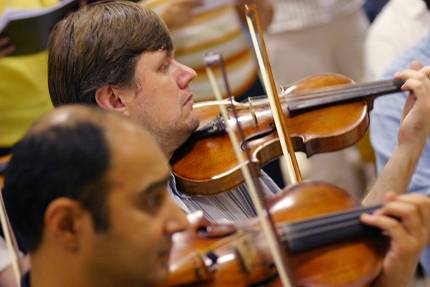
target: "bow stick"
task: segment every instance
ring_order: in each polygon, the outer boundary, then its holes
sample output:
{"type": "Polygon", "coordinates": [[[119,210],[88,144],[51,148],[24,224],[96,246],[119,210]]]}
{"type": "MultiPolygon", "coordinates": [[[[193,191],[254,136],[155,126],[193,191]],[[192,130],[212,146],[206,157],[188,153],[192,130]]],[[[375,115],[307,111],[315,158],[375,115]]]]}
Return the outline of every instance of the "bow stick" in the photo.
{"type": "Polygon", "coordinates": [[[289,183],[294,184],[302,181],[302,177],[300,172],[293,145],[289,136],[286,122],[277,91],[267,54],[267,51],[263,36],[263,32],[261,26],[259,17],[255,5],[245,5],[245,14],[253,45],[259,66],[260,71],[272,111],[275,124],[284,157],[287,159],[288,167],[289,183]],[[258,40],[252,19],[252,16],[254,16],[259,39],[258,40]],[[260,50],[259,42],[262,45],[260,50]]]}
{"type": "Polygon", "coordinates": [[[219,104],[226,128],[233,146],[236,156],[238,160],[253,203],[256,209],[257,215],[261,223],[262,229],[267,241],[281,280],[283,286],[287,287],[294,286],[291,282],[292,274],[287,265],[286,254],[277,235],[275,226],[271,217],[269,209],[265,203],[264,196],[256,167],[252,162],[249,147],[244,139],[245,137],[233,102],[231,106],[235,119],[235,123],[237,127],[244,146],[244,150],[250,166],[247,165],[239,143],[234,133],[233,128],[228,116],[227,111],[223,103],[221,94],[211,67],[219,63],[221,67],[221,70],[227,93],[232,102],[231,91],[227,79],[224,63],[220,54],[209,54],[204,57],[206,64],[206,70],[208,77],[216,98],[219,104]]]}

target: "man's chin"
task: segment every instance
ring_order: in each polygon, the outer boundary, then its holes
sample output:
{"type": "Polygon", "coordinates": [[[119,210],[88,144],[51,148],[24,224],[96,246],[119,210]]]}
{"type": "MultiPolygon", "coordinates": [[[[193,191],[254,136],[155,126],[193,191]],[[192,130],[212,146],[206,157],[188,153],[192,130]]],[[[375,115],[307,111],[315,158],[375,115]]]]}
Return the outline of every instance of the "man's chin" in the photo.
{"type": "Polygon", "coordinates": [[[185,138],[183,142],[185,142],[191,135],[194,131],[198,129],[200,122],[199,118],[195,115],[192,116],[194,117],[191,117],[186,125],[187,127],[188,128],[184,129],[184,138],[185,138]]]}
{"type": "Polygon", "coordinates": [[[190,120],[181,130],[181,132],[177,131],[175,139],[175,143],[171,146],[175,149],[171,151],[172,153],[178,149],[189,139],[192,134],[199,126],[199,119],[196,117],[191,119],[190,120]]]}
{"type": "MultiPolygon", "coordinates": [[[[195,131],[199,126],[200,124],[200,119],[196,116],[198,115],[194,114],[193,115],[191,119],[190,126],[191,132],[195,131]]],[[[190,134],[191,136],[191,133],[190,134]]]]}
{"type": "Polygon", "coordinates": [[[169,262],[162,262],[159,268],[159,270],[157,270],[156,277],[155,279],[154,277],[154,285],[159,285],[166,282],[168,280],[169,274],[169,262]]]}

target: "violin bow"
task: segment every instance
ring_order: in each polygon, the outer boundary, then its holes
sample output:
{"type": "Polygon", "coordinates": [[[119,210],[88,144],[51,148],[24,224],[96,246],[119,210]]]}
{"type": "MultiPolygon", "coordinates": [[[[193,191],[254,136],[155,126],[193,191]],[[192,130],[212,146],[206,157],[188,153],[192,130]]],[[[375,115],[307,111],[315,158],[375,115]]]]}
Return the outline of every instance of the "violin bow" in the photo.
{"type": "Polygon", "coordinates": [[[3,193],[0,187],[0,220],[6,243],[6,247],[7,247],[11,262],[13,273],[18,287],[22,284],[20,282],[21,280],[22,270],[18,260],[19,256],[18,247],[16,239],[14,235],[13,230],[10,224],[7,214],[3,198],[3,193]]]}
{"type": "Polygon", "coordinates": [[[235,154],[240,164],[243,175],[248,188],[251,199],[256,209],[257,215],[261,224],[263,232],[266,237],[267,242],[277,268],[279,276],[284,287],[296,286],[292,284],[292,273],[287,264],[286,252],[283,249],[268,207],[266,203],[259,178],[259,174],[255,166],[252,162],[249,147],[244,139],[244,133],[239,120],[237,112],[233,103],[231,105],[236,124],[241,138],[244,144],[242,148],[235,135],[224,104],[213,72],[211,68],[216,64],[220,64],[222,74],[226,90],[231,101],[233,100],[226,74],[224,63],[221,54],[206,54],[204,58],[206,65],[206,70],[208,77],[221,111],[229,137],[232,143],[235,154]],[[246,164],[244,156],[241,150],[245,151],[249,165],[246,164]]]}
{"type": "Polygon", "coordinates": [[[283,154],[288,164],[289,183],[293,184],[302,182],[302,177],[295,154],[294,148],[289,135],[287,126],[276,87],[267,53],[267,51],[260,22],[259,16],[257,12],[255,4],[250,5],[245,5],[245,14],[247,23],[250,33],[258,64],[265,89],[268,97],[281,146],[283,154]],[[255,26],[254,25],[253,18],[255,19],[255,26]],[[256,34],[255,27],[257,28],[257,32],[256,34]]]}

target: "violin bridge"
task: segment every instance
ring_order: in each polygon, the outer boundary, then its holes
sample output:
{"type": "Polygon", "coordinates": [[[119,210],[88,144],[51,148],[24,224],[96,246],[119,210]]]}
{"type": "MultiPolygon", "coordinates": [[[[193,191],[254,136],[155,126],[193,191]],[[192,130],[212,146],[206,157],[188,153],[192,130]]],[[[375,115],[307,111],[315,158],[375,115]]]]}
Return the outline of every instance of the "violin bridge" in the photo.
{"type": "Polygon", "coordinates": [[[211,273],[209,269],[207,268],[214,264],[215,264],[216,260],[210,256],[207,256],[207,254],[203,254],[197,253],[194,257],[193,263],[194,267],[194,274],[198,282],[203,282],[209,280],[211,277],[211,273]],[[211,260],[211,262],[208,267],[207,261],[206,263],[205,258],[207,258],[211,260]]]}
{"type": "Polygon", "coordinates": [[[249,236],[247,236],[245,232],[244,232],[240,230],[237,233],[237,240],[235,246],[235,251],[244,271],[250,274],[253,269],[253,266],[255,266],[258,256],[250,240],[249,236]]]}

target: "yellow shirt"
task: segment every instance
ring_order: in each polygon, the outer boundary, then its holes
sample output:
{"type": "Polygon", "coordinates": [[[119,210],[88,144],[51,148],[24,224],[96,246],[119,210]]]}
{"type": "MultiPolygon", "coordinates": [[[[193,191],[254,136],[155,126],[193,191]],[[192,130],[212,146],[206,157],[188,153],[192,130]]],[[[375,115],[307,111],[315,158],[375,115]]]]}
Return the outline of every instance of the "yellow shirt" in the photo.
{"type": "MultiPolygon", "coordinates": [[[[20,139],[34,120],[38,118],[43,114],[53,108],[49,97],[47,81],[47,52],[38,53],[26,56],[8,57],[0,58],[0,147],[10,147],[20,139]]],[[[30,9],[48,7],[56,4],[59,0],[0,0],[0,16],[7,8],[26,9],[30,9]]]]}

